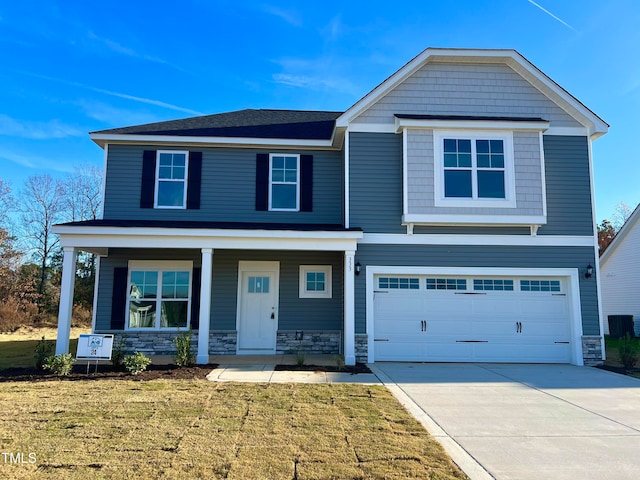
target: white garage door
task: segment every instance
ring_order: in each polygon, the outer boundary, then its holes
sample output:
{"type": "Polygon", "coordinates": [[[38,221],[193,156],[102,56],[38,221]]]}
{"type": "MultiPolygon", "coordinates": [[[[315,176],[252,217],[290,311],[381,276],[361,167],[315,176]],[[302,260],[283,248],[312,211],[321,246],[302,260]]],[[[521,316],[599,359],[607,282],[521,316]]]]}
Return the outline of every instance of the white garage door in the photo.
{"type": "Polygon", "coordinates": [[[488,362],[569,363],[571,358],[570,335],[570,315],[566,281],[559,277],[516,277],[400,275],[379,275],[374,278],[374,352],[376,361],[488,362]]]}

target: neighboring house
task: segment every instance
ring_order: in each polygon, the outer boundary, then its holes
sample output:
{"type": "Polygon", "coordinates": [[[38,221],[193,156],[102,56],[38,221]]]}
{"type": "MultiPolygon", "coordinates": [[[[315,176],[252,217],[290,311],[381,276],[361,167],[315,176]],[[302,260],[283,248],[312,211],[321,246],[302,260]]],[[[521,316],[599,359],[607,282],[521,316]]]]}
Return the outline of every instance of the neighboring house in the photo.
{"type": "Polygon", "coordinates": [[[634,211],[624,224],[600,258],[600,272],[601,296],[604,325],[604,333],[609,334],[608,316],[613,315],[634,315],[636,330],[640,320],[640,279],[637,274],[640,269],[640,204],[634,211]]]}
{"type": "Polygon", "coordinates": [[[602,323],[599,311],[596,276],[585,278],[586,268],[598,262],[593,210],[591,141],[606,133],[608,125],[514,50],[427,49],[344,112],[248,110],[93,132],[90,137],[105,151],[106,175],[103,219],[56,226],[64,252],[57,352],[67,351],[76,253],[81,249],[99,254],[93,332],[125,334],[128,349],[167,354],[178,329],[194,328],[198,363],[206,363],[211,354],[342,353],[347,361],[525,362],[596,363],[602,361],[602,323]]]}

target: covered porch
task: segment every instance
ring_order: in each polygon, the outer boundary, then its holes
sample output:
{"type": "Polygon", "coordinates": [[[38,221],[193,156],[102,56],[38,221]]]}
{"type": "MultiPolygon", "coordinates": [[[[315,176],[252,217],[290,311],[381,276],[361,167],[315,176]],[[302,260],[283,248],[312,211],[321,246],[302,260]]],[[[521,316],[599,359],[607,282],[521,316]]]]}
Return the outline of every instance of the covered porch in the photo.
{"type": "MultiPolygon", "coordinates": [[[[206,224],[202,222],[170,222],[171,226],[152,221],[111,221],[97,220],[55,226],[60,237],[64,252],[56,353],[68,352],[77,251],[82,250],[98,253],[104,274],[96,273],[93,331],[143,337],[147,332],[135,328],[125,319],[117,326],[105,324],[98,314],[106,301],[113,308],[113,292],[105,297],[106,266],[122,261],[132,271],[158,259],[175,263],[188,259],[192,265],[190,322],[197,345],[197,364],[210,363],[210,356],[221,353],[234,353],[238,355],[261,353],[267,355],[290,353],[287,342],[304,338],[306,328],[299,328],[291,315],[304,316],[303,309],[311,317],[326,306],[340,303],[340,308],[331,310],[341,317],[338,329],[345,364],[352,365],[356,363],[354,317],[354,282],[357,241],[363,236],[361,231],[333,225],[288,225],[206,224]],[[338,288],[331,301],[313,300],[306,300],[302,292],[304,267],[318,267],[305,263],[333,264],[333,285],[338,288]],[[278,339],[273,338],[273,346],[256,344],[259,348],[254,350],[246,334],[262,327],[251,319],[258,314],[269,313],[278,339]],[[231,338],[235,330],[235,351],[218,351],[212,345],[218,334],[231,338]],[[275,303],[261,307],[249,298],[256,293],[273,293],[271,298],[275,303]],[[222,299],[226,302],[220,313],[215,310],[222,299]],[[266,289],[259,283],[265,280],[273,286],[266,289]],[[236,304],[232,313],[229,302],[233,300],[236,304]]],[[[320,285],[313,273],[309,273],[310,288],[320,285]]],[[[308,324],[312,334],[320,319],[308,324]]],[[[336,329],[336,325],[329,322],[326,329],[336,329]]],[[[129,297],[121,301],[130,305],[129,297]]],[[[151,331],[159,334],[167,331],[151,331]]]]}

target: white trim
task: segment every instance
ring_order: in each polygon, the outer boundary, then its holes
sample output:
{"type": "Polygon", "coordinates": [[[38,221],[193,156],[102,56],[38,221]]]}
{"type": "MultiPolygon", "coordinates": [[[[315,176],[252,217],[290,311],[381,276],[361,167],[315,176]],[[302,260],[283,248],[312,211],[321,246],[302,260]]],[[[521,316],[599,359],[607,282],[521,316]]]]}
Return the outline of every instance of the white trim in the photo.
{"type": "Polygon", "coordinates": [[[62,275],[60,293],[57,334],[55,351],[56,355],[69,352],[70,331],[72,320],[72,313],[78,250],[72,247],[63,247],[63,254],[62,275]]]}
{"type": "Polygon", "coordinates": [[[374,276],[379,275],[441,275],[474,276],[532,277],[563,277],[567,279],[568,288],[567,292],[570,306],[570,326],[572,347],[571,352],[571,364],[583,366],[582,337],[582,318],[580,301],[579,274],[578,268],[520,268],[484,267],[456,267],[376,266],[366,265],[366,325],[368,341],[368,363],[375,363],[374,342],[375,333],[374,328],[374,293],[375,285],[374,276]]]}
{"type": "Polygon", "coordinates": [[[403,166],[402,175],[402,186],[403,204],[402,208],[403,212],[403,215],[407,215],[409,207],[408,180],[408,130],[405,128],[402,132],[402,139],[403,143],[402,148],[402,162],[403,166]]]}
{"type": "Polygon", "coordinates": [[[345,227],[349,229],[350,221],[350,210],[349,206],[350,198],[350,181],[349,177],[350,173],[350,131],[348,128],[345,133],[344,148],[344,217],[345,227]]]}
{"type": "Polygon", "coordinates": [[[142,227],[86,227],[58,226],[53,229],[60,237],[61,246],[76,247],[81,249],[114,248],[166,248],[168,244],[173,248],[191,248],[195,249],[210,248],[276,250],[309,250],[342,251],[349,249],[355,250],[357,240],[362,238],[363,233],[359,231],[345,231],[341,232],[319,231],[245,230],[148,228],[142,227]]]}
{"type": "Polygon", "coordinates": [[[102,184],[100,212],[98,218],[103,218],[104,216],[105,203],[106,193],[107,169],[108,163],[108,154],[109,144],[105,142],[104,149],[103,171],[102,174],[102,184]]]}
{"type": "Polygon", "coordinates": [[[328,299],[332,298],[332,265],[299,265],[299,298],[315,298],[328,299]],[[309,291],[306,287],[306,277],[307,273],[325,273],[325,287],[324,291],[309,291]]]}
{"type": "Polygon", "coordinates": [[[402,224],[415,223],[413,224],[446,225],[457,225],[516,226],[543,225],[547,223],[546,217],[540,215],[536,216],[520,215],[476,215],[468,214],[464,215],[458,214],[411,214],[407,215],[403,215],[402,224]]]}
{"type": "Polygon", "coordinates": [[[512,68],[548,98],[574,118],[586,128],[589,136],[597,137],[607,132],[608,126],[604,121],[517,52],[515,50],[499,49],[443,49],[427,48],[354,104],[336,120],[336,127],[346,127],[365,111],[377,102],[422,67],[431,61],[458,63],[504,63],[512,68]]]}
{"type": "Polygon", "coordinates": [[[344,266],[343,270],[344,276],[344,296],[343,300],[344,316],[343,324],[344,328],[344,353],[346,365],[355,365],[356,361],[355,350],[355,273],[354,269],[355,265],[355,249],[353,250],[346,250],[344,253],[344,266]]]}
{"type": "Polygon", "coordinates": [[[175,332],[190,328],[191,316],[192,291],[193,273],[193,261],[139,260],[129,260],[128,263],[126,300],[127,304],[126,312],[129,312],[131,297],[131,275],[135,271],[157,272],[158,276],[156,295],[153,299],[149,298],[141,298],[136,300],[143,301],[156,302],[156,314],[155,325],[152,327],[129,327],[130,318],[127,313],[125,321],[124,331],[133,332],[175,332]],[[161,322],[162,302],[184,301],[184,298],[174,299],[170,299],[162,297],[162,273],[169,271],[189,271],[189,280],[187,302],[187,312],[186,325],[183,327],[162,327],[161,322]]]}
{"type": "MultiPolygon", "coordinates": [[[[480,130],[458,131],[434,130],[433,135],[434,165],[434,203],[436,207],[499,208],[516,208],[515,173],[515,164],[513,144],[513,131],[484,131],[480,130]],[[444,167],[444,155],[443,142],[445,138],[471,140],[471,162],[472,198],[445,197],[445,182],[444,177],[445,171],[448,167],[444,167]],[[502,140],[504,150],[504,169],[500,169],[504,174],[505,199],[479,198],[478,193],[478,173],[481,169],[477,165],[476,140],[502,140]]],[[[457,217],[455,214],[450,217],[457,217]]]]}
{"type": "Polygon", "coordinates": [[[277,347],[277,335],[279,323],[279,283],[280,261],[249,261],[239,260],[238,265],[236,323],[237,340],[236,345],[236,355],[263,354],[275,354],[277,347]],[[253,271],[271,273],[274,275],[274,279],[272,292],[274,297],[275,304],[273,309],[275,317],[274,319],[275,325],[273,341],[273,348],[260,350],[244,349],[240,349],[240,320],[243,297],[243,284],[242,286],[243,274],[246,271],[253,271]]]}
{"type": "Polygon", "coordinates": [[[543,208],[543,215],[546,219],[547,215],[547,205],[546,182],[546,169],[545,165],[544,144],[544,136],[541,131],[539,134],[540,163],[541,173],[542,198],[543,208]]]}
{"type": "MultiPolygon", "coordinates": [[[[300,154],[274,153],[269,153],[269,180],[268,203],[268,211],[281,211],[296,212],[300,211],[300,154]],[[274,184],[272,179],[273,165],[273,156],[279,156],[284,157],[285,165],[286,167],[286,158],[296,158],[296,204],[295,208],[272,208],[272,193],[274,184]]],[[[290,185],[293,183],[284,181],[276,182],[276,185],[290,185]]]]}
{"type": "Polygon", "coordinates": [[[92,308],[92,332],[96,331],[97,312],[98,298],[99,289],[100,269],[101,255],[95,255],[95,269],[94,290],[92,308]]]}
{"type": "Polygon", "coordinates": [[[177,150],[156,150],[156,158],[154,188],[154,209],[174,209],[183,210],[187,208],[188,173],[189,167],[189,151],[177,150]],[[183,179],[160,179],[160,156],[163,154],[169,154],[173,155],[182,154],[185,158],[185,170],[183,179]],[[158,199],[160,182],[175,183],[183,183],[183,202],[181,206],[161,205],[158,204],[158,199]]]}
{"type": "Polygon", "coordinates": [[[416,234],[411,235],[401,234],[372,234],[365,234],[358,244],[406,245],[482,245],[505,246],[562,246],[591,247],[594,240],[592,236],[564,236],[542,235],[535,236],[525,235],[484,235],[462,234],[416,234]]]}
{"type": "Polygon", "coordinates": [[[245,137],[219,137],[167,135],[113,134],[91,133],[90,138],[99,145],[106,143],[135,143],[149,145],[173,145],[188,146],[209,145],[213,146],[218,145],[223,145],[235,147],[256,147],[275,146],[283,148],[299,148],[304,147],[326,149],[339,149],[341,146],[332,144],[334,139],[326,140],[284,139],[280,139],[245,137]]]}
{"type": "Polygon", "coordinates": [[[546,131],[549,127],[550,123],[544,120],[536,121],[500,120],[455,120],[433,119],[408,119],[395,117],[395,130],[397,134],[408,128],[415,129],[444,129],[473,130],[480,129],[484,130],[515,131],[546,131]]]}
{"type": "Polygon", "coordinates": [[[544,133],[544,135],[557,136],[589,136],[589,132],[588,129],[580,127],[564,127],[550,126],[544,133]]]}
{"type": "Polygon", "coordinates": [[[351,123],[348,128],[349,132],[364,133],[398,133],[394,123],[388,123],[384,124],[376,123],[361,123],[351,123]]]}

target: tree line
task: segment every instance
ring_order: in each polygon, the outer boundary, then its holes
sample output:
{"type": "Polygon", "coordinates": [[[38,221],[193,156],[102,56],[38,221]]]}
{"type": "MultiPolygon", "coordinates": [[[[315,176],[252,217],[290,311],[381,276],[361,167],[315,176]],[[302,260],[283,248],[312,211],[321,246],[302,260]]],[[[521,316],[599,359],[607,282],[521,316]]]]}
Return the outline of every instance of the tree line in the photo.
{"type": "MultiPolygon", "coordinates": [[[[62,252],[58,238],[52,231],[53,225],[64,222],[97,219],[101,211],[103,174],[102,169],[92,165],[74,166],[73,173],[57,178],[47,174],[29,176],[21,188],[14,190],[10,184],[0,178],[0,331],[10,331],[27,324],[47,324],[56,321],[59,300],[62,263],[62,252]]],[[[75,324],[90,324],[95,274],[95,256],[84,252],[79,252],[73,315],[75,324]]]]}

